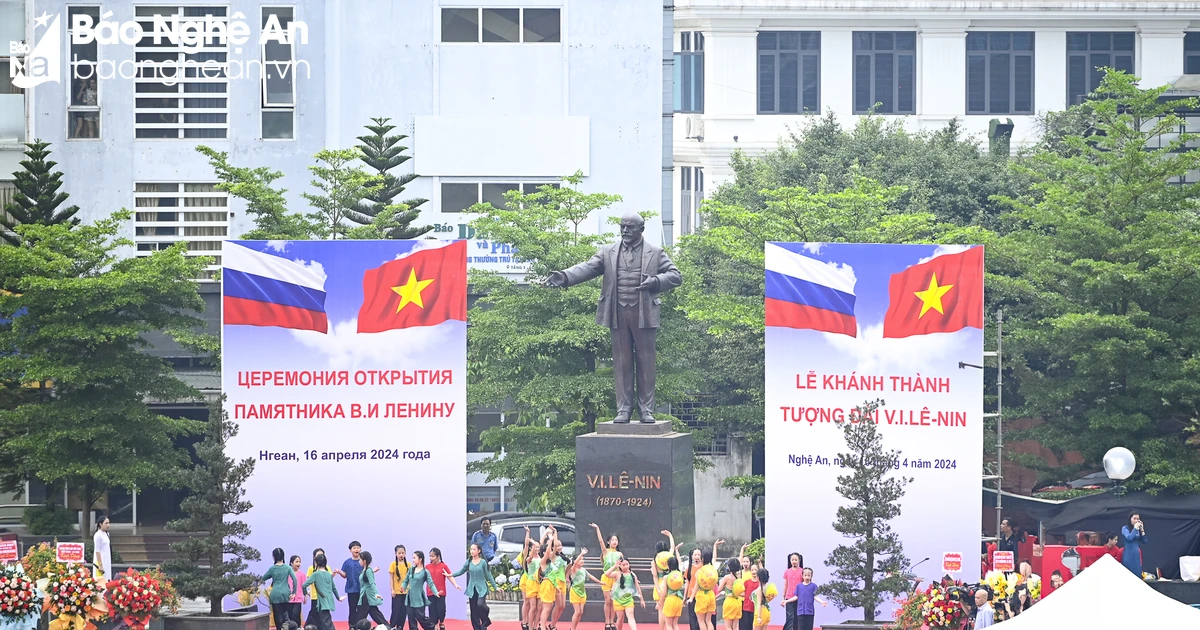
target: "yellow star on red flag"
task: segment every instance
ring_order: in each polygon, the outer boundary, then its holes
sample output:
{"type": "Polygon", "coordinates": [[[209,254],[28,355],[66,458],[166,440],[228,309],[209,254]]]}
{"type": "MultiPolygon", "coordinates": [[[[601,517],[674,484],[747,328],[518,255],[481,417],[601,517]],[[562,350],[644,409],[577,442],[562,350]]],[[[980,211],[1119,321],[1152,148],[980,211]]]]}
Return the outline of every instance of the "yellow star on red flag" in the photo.
{"type": "Polygon", "coordinates": [[[431,278],[426,280],[418,280],[416,270],[412,269],[408,280],[404,285],[392,287],[392,290],[400,296],[400,301],[395,313],[398,313],[407,305],[412,303],[423,309],[424,305],[422,297],[422,291],[435,281],[431,278]]]}
{"type": "Polygon", "coordinates": [[[913,292],[922,301],[922,305],[920,313],[918,317],[922,317],[928,310],[932,309],[944,315],[943,304],[941,299],[954,285],[945,285],[939,286],[937,283],[937,276],[935,272],[931,277],[929,287],[923,291],[913,292]]]}

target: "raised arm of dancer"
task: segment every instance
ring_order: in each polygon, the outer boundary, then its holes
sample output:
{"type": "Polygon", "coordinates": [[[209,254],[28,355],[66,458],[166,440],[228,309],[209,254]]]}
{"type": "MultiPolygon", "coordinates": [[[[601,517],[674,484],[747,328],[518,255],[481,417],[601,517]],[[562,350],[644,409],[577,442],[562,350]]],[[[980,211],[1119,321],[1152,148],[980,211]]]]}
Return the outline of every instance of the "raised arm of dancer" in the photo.
{"type": "Polygon", "coordinates": [[[719,539],[714,542],[713,547],[711,564],[715,567],[719,566],[718,559],[718,547],[726,542],[722,539],[719,539]]]}
{"type": "Polygon", "coordinates": [[[662,534],[668,537],[671,552],[675,554],[678,563],[681,565],[683,561],[679,553],[679,549],[682,543],[677,545],[673,537],[673,534],[668,530],[662,530],[662,534]]]}
{"type": "Polygon", "coordinates": [[[605,542],[600,529],[598,525],[594,523],[590,523],[590,527],[592,527],[595,531],[602,555],[607,548],[607,544],[605,542]]]}

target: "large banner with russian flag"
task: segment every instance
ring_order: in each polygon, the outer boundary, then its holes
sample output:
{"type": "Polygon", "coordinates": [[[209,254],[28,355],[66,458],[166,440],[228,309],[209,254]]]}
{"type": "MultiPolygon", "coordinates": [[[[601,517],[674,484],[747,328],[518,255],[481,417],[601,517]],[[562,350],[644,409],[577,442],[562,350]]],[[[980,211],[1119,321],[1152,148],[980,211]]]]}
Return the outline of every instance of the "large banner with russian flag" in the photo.
{"type": "MultiPolygon", "coordinates": [[[[838,476],[847,474],[838,455],[848,451],[841,428],[845,422],[876,422],[886,449],[901,452],[892,465],[894,475],[913,479],[900,502],[901,514],[892,521],[914,573],[928,582],[947,573],[971,581],[979,576],[981,513],[963,506],[979,495],[983,449],[983,248],[979,246],[812,243],[767,243],[765,254],[765,449],[766,517],[771,535],[766,557],[772,576],[784,576],[786,554],[798,551],[819,585],[832,581],[834,568],[826,563],[835,547],[854,543],[832,528],[839,508],[852,504],[838,492],[838,476]],[[853,410],[877,398],[885,401],[872,418],[858,418],[853,410]]],[[[833,605],[815,608],[817,626],[862,618],[862,610],[838,611],[833,605]]],[[[890,619],[894,606],[888,596],[875,618],[890,619]]]]}
{"type": "MultiPolygon", "coordinates": [[[[261,551],[262,559],[253,569],[264,573],[276,546],[301,557],[305,570],[312,564],[313,549],[324,549],[331,569],[341,569],[350,558],[349,543],[356,541],[372,555],[380,592],[388,593],[388,569],[395,545],[405,545],[409,552],[441,547],[445,562],[457,568],[464,560],[466,481],[466,352],[467,250],[465,241],[226,241],[223,252],[222,376],[226,410],[240,431],[226,445],[230,457],[255,459],[255,469],[244,490],[253,507],[244,517],[252,529],[247,543],[261,551]]],[[[452,618],[464,618],[462,598],[448,598],[452,618]]],[[[342,602],[333,619],[346,620],[347,604],[342,602]]],[[[334,578],[340,593],[347,592],[343,578],[334,578]]]]}

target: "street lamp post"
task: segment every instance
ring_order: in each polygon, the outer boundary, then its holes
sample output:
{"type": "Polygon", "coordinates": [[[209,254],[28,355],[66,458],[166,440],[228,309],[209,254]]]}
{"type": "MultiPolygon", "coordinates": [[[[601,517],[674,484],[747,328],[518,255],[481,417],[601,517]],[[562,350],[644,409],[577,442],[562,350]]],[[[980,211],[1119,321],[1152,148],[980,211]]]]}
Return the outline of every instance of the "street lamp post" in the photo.
{"type": "Polygon", "coordinates": [[[1114,490],[1117,496],[1123,495],[1125,491],[1123,482],[1131,477],[1136,468],[1136,459],[1134,455],[1129,449],[1122,447],[1115,447],[1106,452],[1103,459],[1103,465],[1108,478],[1118,482],[1118,486],[1114,490]]]}

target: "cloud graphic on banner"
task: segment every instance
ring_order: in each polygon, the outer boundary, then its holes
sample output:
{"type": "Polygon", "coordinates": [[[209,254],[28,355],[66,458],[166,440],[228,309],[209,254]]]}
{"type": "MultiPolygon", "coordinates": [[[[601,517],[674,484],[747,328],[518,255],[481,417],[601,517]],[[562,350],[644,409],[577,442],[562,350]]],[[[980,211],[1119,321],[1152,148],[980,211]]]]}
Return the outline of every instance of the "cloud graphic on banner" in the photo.
{"type": "Polygon", "coordinates": [[[427,357],[431,351],[443,346],[453,346],[456,327],[450,322],[438,326],[398,329],[372,334],[357,334],[357,318],[333,324],[327,334],[316,334],[306,331],[292,331],[294,338],[301,344],[325,356],[328,369],[403,369],[407,366],[419,366],[423,357],[427,357]]]}
{"type": "Polygon", "coordinates": [[[406,258],[420,251],[439,248],[446,247],[454,243],[456,241],[451,241],[432,239],[425,239],[416,241],[410,250],[396,254],[394,258],[385,260],[384,262],[406,258]]]}
{"type": "Polygon", "coordinates": [[[971,248],[969,245],[939,245],[929,257],[923,258],[915,264],[922,264],[930,261],[937,257],[944,255],[960,253],[971,248]]]}
{"type": "Polygon", "coordinates": [[[320,275],[323,280],[327,280],[328,276],[324,269],[323,265],[317,261],[307,261],[295,259],[296,262],[320,275]]]}
{"type": "Polygon", "coordinates": [[[268,240],[266,244],[267,248],[273,250],[277,252],[283,253],[287,248],[289,244],[288,241],[280,240],[268,240]]]}
{"type": "Polygon", "coordinates": [[[811,254],[815,255],[819,254],[826,244],[822,243],[804,243],[803,246],[804,249],[811,254]]]}
{"type": "Polygon", "coordinates": [[[956,368],[959,360],[973,360],[977,352],[973,353],[969,340],[972,335],[968,332],[962,333],[923,335],[897,339],[884,339],[882,323],[862,328],[858,337],[854,338],[843,335],[825,335],[825,341],[860,373],[879,374],[901,371],[941,373],[951,368],[956,368]]]}

